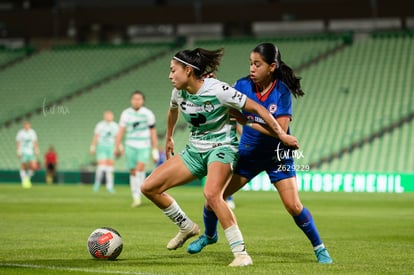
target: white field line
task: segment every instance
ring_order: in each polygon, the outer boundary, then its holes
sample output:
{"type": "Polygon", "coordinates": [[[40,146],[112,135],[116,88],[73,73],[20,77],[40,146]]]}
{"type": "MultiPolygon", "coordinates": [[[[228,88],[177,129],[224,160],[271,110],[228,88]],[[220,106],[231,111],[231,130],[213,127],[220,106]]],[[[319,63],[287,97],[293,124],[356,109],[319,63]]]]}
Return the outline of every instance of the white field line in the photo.
{"type": "Polygon", "coordinates": [[[15,267],[19,268],[38,269],[54,270],[61,271],[67,271],[91,273],[106,274],[120,274],[147,275],[155,275],[155,273],[129,272],[131,271],[117,271],[101,270],[93,269],[77,268],[71,267],[57,266],[39,265],[27,264],[5,263],[0,263],[0,267],[15,267]]]}

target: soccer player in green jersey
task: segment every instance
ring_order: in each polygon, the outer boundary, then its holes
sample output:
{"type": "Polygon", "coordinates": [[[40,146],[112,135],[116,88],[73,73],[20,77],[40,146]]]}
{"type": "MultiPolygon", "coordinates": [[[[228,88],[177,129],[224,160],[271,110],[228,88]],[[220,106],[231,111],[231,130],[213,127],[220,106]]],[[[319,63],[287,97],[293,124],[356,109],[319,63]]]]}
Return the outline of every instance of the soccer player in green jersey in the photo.
{"type": "Polygon", "coordinates": [[[132,207],[137,207],[141,205],[141,185],[146,176],[145,171],[145,166],[148,162],[151,156],[155,162],[159,160],[158,142],[155,124],[156,120],[152,111],[144,106],[145,100],[144,94],[139,91],[134,91],[131,96],[131,106],[122,112],[119,125],[120,129],[116,138],[115,151],[117,155],[125,153],[128,168],[130,172],[130,186],[133,199],[132,207]],[[125,147],[120,143],[125,135],[125,147]]]}
{"type": "Polygon", "coordinates": [[[119,127],[117,123],[113,121],[114,117],[113,112],[108,110],[104,112],[103,120],[98,123],[95,128],[92,143],[90,147],[90,151],[91,155],[95,155],[97,162],[97,166],[95,174],[95,180],[93,189],[96,193],[99,190],[102,179],[103,174],[105,173],[106,186],[107,191],[114,194],[114,175],[113,177],[114,164],[115,139],[119,129],[119,127]]]}
{"type": "Polygon", "coordinates": [[[236,132],[236,122],[230,119],[230,109],[245,110],[259,115],[270,127],[273,132],[287,145],[297,148],[298,144],[296,138],[285,133],[271,114],[262,106],[249,99],[244,95],[227,84],[213,78],[205,78],[205,76],[216,71],[223,53],[222,49],[211,51],[198,48],[197,49],[180,51],[171,59],[169,77],[174,87],[172,94],[168,113],[166,137],[166,152],[168,160],[163,164],[154,170],[141,187],[143,193],[148,198],[168,216],[179,228],[179,232],[167,245],[167,249],[173,250],[182,246],[187,239],[199,234],[200,228],[184,212],[172,196],[165,192],[170,188],[188,183],[198,178],[200,179],[207,175],[204,190],[204,195],[208,203],[216,214],[222,226],[234,257],[230,265],[234,267],[252,265],[252,260],[246,251],[243,238],[235,217],[223,198],[223,192],[231,178],[234,164],[237,159],[238,142],[236,132]],[[180,111],[190,127],[189,143],[180,155],[172,156],[174,150],[173,133],[178,117],[178,111],[180,111]]]}
{"type": "Polygon", "coordinates": [[[37,165],[37,156],[39,156],[39,152],[38,141],[36,132],[32,129],[29,121],[25,121],[22,129],[19,130],[16,137],[16,145],[17,155],[20,161],[20,175],[22,183],[22,188],[31,188],[32,185],[31,180],[37,165]]]}

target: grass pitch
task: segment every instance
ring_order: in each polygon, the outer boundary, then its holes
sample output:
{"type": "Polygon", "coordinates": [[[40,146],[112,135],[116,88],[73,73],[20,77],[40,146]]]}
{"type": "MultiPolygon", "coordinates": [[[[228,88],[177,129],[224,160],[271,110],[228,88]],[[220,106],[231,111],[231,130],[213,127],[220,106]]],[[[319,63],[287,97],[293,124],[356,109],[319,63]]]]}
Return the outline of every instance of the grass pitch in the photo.
{"type": "MultiPolygon", "coordinates": [[[[236,206],[235,212],[246,243],[247,249],[254,262],[253,266],[238,268],[227,267],[233,257],[220,227],[218,243],[207,247],[199,254],[191,255],[186,252],[187,242],[184,247],[175,251],[167,251],[166,244],[177,232],[177,228],[150,202],[144,199],[143,207],[130,209],[131,198],[128,186],[117,186],[117,193],[113,195],[107,194],[103,189],[98,193],[93,193],[91,186],[77,185],[60,185],[54,186],[34,185],[32,189],[24,190],[17,184],[0,184],[0,226],[1,230],[0,245],[0,274],[239,274],[414,274],[414,193],[398,194],[334,193],[300,193],[302,201],[311,211],[322,238],[334,260],[332,265],[322,265],[317,263],[310,244],[285,210],[276,192],[240,192],[235,195],[236,206]],[[124,249],[117,261],[96,260],[91,258],[86,248],[87,238],[94,229],[103,226],[113,227],[120,232],[124,241],[124,249]]],[[[201,187],[178,187],[170,192],[189,216],[202,227],[203,198],[201,187]]]]}

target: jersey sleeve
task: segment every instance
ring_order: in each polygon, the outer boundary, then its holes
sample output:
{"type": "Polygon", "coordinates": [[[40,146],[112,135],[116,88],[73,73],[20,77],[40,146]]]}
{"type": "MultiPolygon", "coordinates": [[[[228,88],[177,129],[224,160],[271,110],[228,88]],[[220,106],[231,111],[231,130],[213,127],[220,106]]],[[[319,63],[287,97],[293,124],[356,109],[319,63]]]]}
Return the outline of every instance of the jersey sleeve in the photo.
{"type": "Polygon", "coordinates": [[[21,131],[18,131],[17,135],[16,136],[16,141],[20,142],[21,136],[21,131]]]}
{"type": "Polygon", "coordinates": [[[148,112],[148,124],[149,128],[153,128],[155,125],[156,121],[154,113],[150,110],[148,112]]]}
{"type": "Polygon", "coordinates": [[[36,132],[33,130],[33,141],[37,141],[38,140],[36,132]]]}
{"type": "Polygon", "coordinates": [[[176,99],[177,93],[177,89],[173,89],[172,92],[170,100],[170,108],[172,109],[176,109],[178,108],[178,104],[176,99]]]}
{"type": "Polygon", "coordinates": [[[127,112],[125,111],[123,111],[120,118],[119,126],[122,127],[126,127],[127,123],[127,112]]]}
{"type": "Polygon", "coordinates": [[[98,134],[99,133],[99,129],[100,123],[99,123],[95,126],[94,133],[94,134],[98,134]]]}
{"type": "Polygon", "coordinates": [[[221,86],[221,87],[217,89],[217,97],[220,102],[224,105],[229,107],[234,108],[239,110],[243,108],[247,99],[247,96],[232,87],[227,84],[223,82],[222,81],[221,86]]]}

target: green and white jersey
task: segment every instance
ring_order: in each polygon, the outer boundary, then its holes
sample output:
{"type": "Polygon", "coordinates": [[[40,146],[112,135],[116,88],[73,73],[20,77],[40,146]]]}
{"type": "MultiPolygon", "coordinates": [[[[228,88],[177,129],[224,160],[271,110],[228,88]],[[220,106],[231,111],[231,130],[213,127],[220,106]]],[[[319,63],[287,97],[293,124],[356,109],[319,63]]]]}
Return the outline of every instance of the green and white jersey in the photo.
{"type": "Polygon", "coordinates": [[[23,129],[19,130],[16,137],[16,141],[19,142],[19,146],[18,150],[23,154],[27,154],[29,155],[34,154],[34,144],[37,140],[37,136],[36,132],[32,129],[26,130],[27,129],[23,129]]]}
{"type": "Polygon", "coordinates": [[[118,123],[111,121],[112,122],[102,121],[97,124],[95,128],[94,133],[98,135],[98,141],[97,145],[100,146],[114,146],[115,142],[115,139],[119,129],[118,123]]]}
{"type": "Polygon", "coordinates": [[[152,146],[151,143],[150,128],[153,128],[155,125],[155,117],[152,111],[147,108],[143,106],[136,111],[131,107],[123,111],[121,115],[119,126],[121,127],[125,127],[125,145],[127,145],[136,148],[148,148],[152,146]]]}
{"type": "Polygon", "coordinates": [[[210,78],[206,78],[203,85],[196,94],[191,94],[184,90],[173,89],[170,104],[170,108],[179,108],[184,118],[189,125],[190,129],[189,143],[196,150],[200,152],[206,152],[218,146],[229,145],[237,151],[238,142],[236,132],[236,122],[230,121],[229,108],[234,108],[240,110],[245,104],[247,97],[227,84],[216,79],[210,78]]]}

